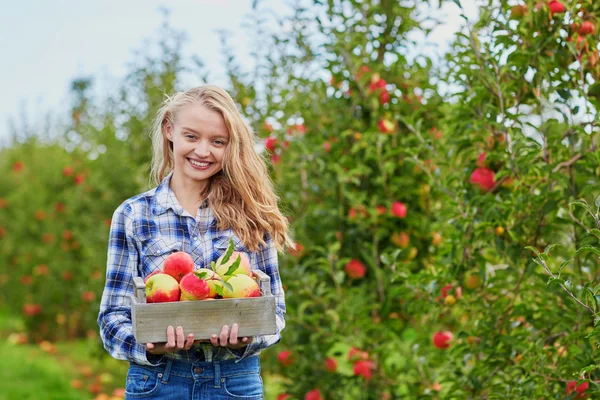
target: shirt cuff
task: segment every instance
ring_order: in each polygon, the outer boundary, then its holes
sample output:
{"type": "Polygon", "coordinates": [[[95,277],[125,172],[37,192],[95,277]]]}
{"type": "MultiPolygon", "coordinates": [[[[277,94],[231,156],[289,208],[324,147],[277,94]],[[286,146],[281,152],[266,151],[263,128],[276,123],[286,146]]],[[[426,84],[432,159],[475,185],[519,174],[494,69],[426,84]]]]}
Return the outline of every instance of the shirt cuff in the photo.
{"type": "Polygon", "coordinates": [[[228,352],[236,358],[236,362],[255,355],[259,353],[262,349],[263,344],[263,340],[262,336],[254,336],[252,342],[243,348],[239,349],[233,349],[227,348],[228,352]]]}
{"type": "Polygon", "coordinates": [[[162,354],[152,354],[147,352],[145,345],[138,344],[138,355],[140,356],[134,358],[134,362],[141,365],[154,366],[159,366],[166,355],[162,354]]]}

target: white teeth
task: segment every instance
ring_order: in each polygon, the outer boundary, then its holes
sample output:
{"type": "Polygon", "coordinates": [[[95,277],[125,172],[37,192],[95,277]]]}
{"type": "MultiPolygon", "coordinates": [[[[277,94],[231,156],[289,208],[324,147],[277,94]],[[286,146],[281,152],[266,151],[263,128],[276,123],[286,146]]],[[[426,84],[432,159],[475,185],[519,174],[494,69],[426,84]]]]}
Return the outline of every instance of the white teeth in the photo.
{"type": "Polygon", "coordinates": [[[205,167],[209,165],[211,163],[200,163],[190,159],[190,161],[193,165],[201,167],[205,167]]]}

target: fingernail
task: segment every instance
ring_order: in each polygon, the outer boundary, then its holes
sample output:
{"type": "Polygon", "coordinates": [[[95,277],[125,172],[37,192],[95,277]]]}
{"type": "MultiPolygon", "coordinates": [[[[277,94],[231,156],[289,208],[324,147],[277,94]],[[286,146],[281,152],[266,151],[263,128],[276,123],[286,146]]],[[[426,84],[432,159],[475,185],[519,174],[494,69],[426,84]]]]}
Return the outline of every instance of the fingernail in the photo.
{"type": "Polygon", "coordinates": [[[213,334],[212,337],[214,340],[217,336],[213,334]]]}
{"type": "Polygon", "coordinates": [[[239,327],[238,326],[237,323],[234,323],[232,327],[235,328],[239,327]]]}
{"type": "Polygon", "coordinates": [[[228,329],[230,328],[226,325],[225,324],[224,329],[228,329]]]}

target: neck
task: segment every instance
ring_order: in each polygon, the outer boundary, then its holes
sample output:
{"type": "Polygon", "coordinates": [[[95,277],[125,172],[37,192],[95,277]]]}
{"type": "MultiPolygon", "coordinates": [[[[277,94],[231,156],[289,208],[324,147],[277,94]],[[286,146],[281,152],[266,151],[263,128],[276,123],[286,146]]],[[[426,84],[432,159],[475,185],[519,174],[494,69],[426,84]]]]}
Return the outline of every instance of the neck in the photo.
{"type": "Polygon", "coordinates": [[[180,203],[188,203],[199,204],[202,200],[200,193],[206,188],[207,182],[205,181],[196,181],[188,179],[185,179],[175,171],[172,176],[170,182],[170,186],[180,203]]]}

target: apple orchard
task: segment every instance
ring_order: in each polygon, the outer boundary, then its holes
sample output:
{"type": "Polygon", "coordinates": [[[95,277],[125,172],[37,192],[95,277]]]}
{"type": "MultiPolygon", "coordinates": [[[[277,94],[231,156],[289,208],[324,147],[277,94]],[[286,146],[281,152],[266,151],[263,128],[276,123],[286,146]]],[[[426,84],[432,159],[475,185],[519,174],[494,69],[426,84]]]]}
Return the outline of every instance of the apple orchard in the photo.
{"type": "MultiPolygon", "coordinates": [[[[599,2],[589,1],[496,1],[480,6],[478,19],[464,24],[441,59],[431,59],[417,40],[426,40],[434,22],[428,16],[438,7],[421,1],[315,1],[295,11],[287,29],[267,34],[276,25],[265,22],[258,4],[251,22],[256,38],[255,69],[246,70],[233,54],[224,36],[230,92],[255,131],[281,198],[282,209],[289,217],[297,248],[280,257],[280,272],[285,287],[287,311],[282,341],[262,354],[264,376],[278,376],[281,392],[268,394],[278,399],[578,399],[599,397],[599,342],[600,190],[600,123],[599,2]]],[[[97,336],[96,317],[103,285],[110,215],[122,201],[148,188],[149,139],[148,130],[163,94],[182,88],[182,73],[207,76],[204,67],[181,56],[176,32],[167,26],[161,33],[159,56],[146,56],[123,81],[118,94],[106,104],[91,99],[92,79],[77,79],[72,86],[72,115],[52,135],[23,126],[0,156],[0,303],[22,317],[29,342],[97,336]]],[[[444,8],[460,9],[460,0],[440,2],[444,8]]]]}

